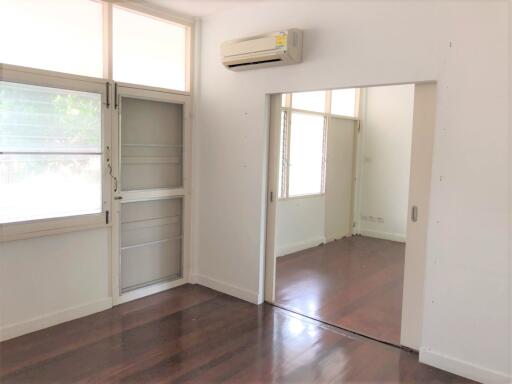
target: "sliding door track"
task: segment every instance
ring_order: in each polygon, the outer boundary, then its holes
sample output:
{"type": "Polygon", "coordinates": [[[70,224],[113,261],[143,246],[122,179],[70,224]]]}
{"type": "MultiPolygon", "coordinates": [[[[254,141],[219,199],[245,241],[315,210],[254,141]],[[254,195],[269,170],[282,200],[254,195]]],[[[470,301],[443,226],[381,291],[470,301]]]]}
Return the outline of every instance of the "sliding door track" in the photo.
{"type": "Polygon", "coordinates": [[[352,329],[342,327],[338,325],[303,314],[294,310],[289,309],[278,304],[265,302],[266,303],[280,309],[294,314],[326,325],[330,327],[334,328],[350,333],[357,335],[366,339],[372,340],[383,344],[409,352],[417,353],[417,351],[407,347],[374,337],[361,333],[352,329]]]}

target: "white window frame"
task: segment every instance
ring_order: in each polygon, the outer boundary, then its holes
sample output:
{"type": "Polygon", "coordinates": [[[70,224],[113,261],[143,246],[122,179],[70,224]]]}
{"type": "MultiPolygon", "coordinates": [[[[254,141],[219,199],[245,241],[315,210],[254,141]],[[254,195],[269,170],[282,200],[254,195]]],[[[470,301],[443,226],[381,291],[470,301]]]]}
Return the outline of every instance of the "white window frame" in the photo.
{"type": "Polygon", "coordinates": [[[329,117],[341,118],[350,120],[359,121],[360,119],[359,115],[360,111],[361,88],[355,88],[355,96],[354,111],[353,116],[351,116],[336,114],[331,113],[331,109],[332,105],[331,101],[332,99],[332,90],[326,91],[326,115],[329,117]]]}
{"type": "Polygon", "coordinates": [[[103,8],[103,78],[98,78],[0,63],[0,80],[35,85],[89,92],[102,93],[102,189],[103,209],[102,213],[56,218],[51,218],[0,224],[0,242],[36,237],[103,227],[110,227],[112,222],[112,214],[113,180],[118,176],[112,168],[112,115],[115,109],[113,105],[116,94],[114,90],[117,86],[137,88],[149,91],[159,91],[184,96],[191,101],[191,91],[194,87],[191,75],[194,69],[194,63],[193,58],[195,33],[194,28],[194,19],[176,16],[157,6],[151,6],[128,0],[114,6],[186,27],[186,90],[182,91],[135,84],[113,82],[112,49],[112,14],[113,4],[106,0],[89,0],[102,2],[103,8]]]}
{"type": "Polygon", "coordinates": [[[109,1],[102,1],[104,22],[103,26],[104,48],[104,78],[114,82],[113,77],[113,6],[119,8],[163,21],[175,24],[185,28],[186,32],[186,40],[185,91],[181,90],[162,88],[131,83],[116,82],[121,85],[126,86],[138,87],[151,90],[169,92],[180,94],[189,95],[193,87],[192,81],[193,65],[193,61],[192,52],[194,52],[194,41],[195,37],[194,30],[194,20],[169,14],[166,10],[156,7],[129,1],[114,4],[109,1]]]}
{"type": "MultiPolygon", "coordinates": [[[[112,22],[113,7],[122,9],[148,17],[174,24],[185,28],[186,34],[186,40],[185,45],[186,49],[185,78],[185,90],[180,90],[154,87],[143,85],[139,85],[145,88],[164,91],[171,91],[178,94],[189,94],[191,90],[192,78],[192,56],[194,23],[190,20],[169,15],[162,10],[156,12],[152,9],[140,4],[128,2],[118,3],[113,4],[109,2],[104,2],[104,17],[105,21],[104,28],[104,35],[106,51],[104,66],[106,69],[106,77],[113,80],[113,57],[112,53],[113,39],[113,20],[112,22]]],[[[121,83],[126,86],[135,85],[135,84],[121,83]]]]}
{"type": "Polygon", "coordinates": [[[356,121],[360,120],[359,116],[360,98],[360,89],[356,87],[356,96],[354,108],[354,116],[349,116],[334,114],[331,113],[332,90],[325,90],[325,105],[324,112],[321,112],[292,108],[292,101],[293,93],[282,94],[285,96],[285,105],[281,105],[281,113],[284,118],[284,125],[281,139],[283,144],[283,152],[280,160],[281,168],[280,172],[281,178],[280,183],[281,187],[278,193],[278,200],[300,199],[311,197],[317,197],[325,195],[326,156],[327,154],[327,136],[329,125],[329,119],[334,117],[356,121]],[[290,166],[289,162],[290,152],[291,130],[291,117],[292,113],[298,113],[310,115],[323,116],[324,120],[323,133],[323,138],[321,180],[321,192],[317,193],[289,196],[289,180],[290,166]]]}
{"type": "Polygon", "coordinates": [[[58,73],[42,70],[37,70],[7,65],[1,65],[0,80],[2,81],[71,90],[95,93],[100,94],[102,103],[101,118],[102,139],[101,150],[102,178],[102,212],[98,213],[52,218],[39,219],[0,224],[0,241],[8,241],[38,236],[99,227],[108,225],[109,217],[111,210],[111,179],[108,171],[110,162],[111,134],[110,118],[107,104],[109,100],[107,94],[108,88],[104,80],[74,75],[62,75],[58,73]]]}
{"type": "MultiPolygon", "coordinates": [[[[137,14],[180,26],[185,28],[186,33],[185,42],[186,52],[185,75],[185,91],[165,88],[159,88],[162,90],[183,94],[189,94],[193,88],[192,80],[193,66],[192,54],[195,48],[194,43],[195,37],[195,33],[194,29],[195,23],[194,19],[190,18],[172,15],[168,10],[157,6],[141,3],[135,0],[127,0],[118,3],[111,0],[87,0],[102,4],[103,24],[102,23],[103,49],[101,53],[103,58],[103,73],[101,79],[113,82],[113,8],[114,6],[137,14]]],[[[59,72],[37,68],[24,67],[18,65],[4,64],[0,62],[0,65],[8,65],[9,67],[28,68],[38,71],[44,71],[51,73],[65,75],[73,75],[63,72],[59,72]]],[[[81,75],[74,75],[80,77],[89,77],[81,75]]]]}

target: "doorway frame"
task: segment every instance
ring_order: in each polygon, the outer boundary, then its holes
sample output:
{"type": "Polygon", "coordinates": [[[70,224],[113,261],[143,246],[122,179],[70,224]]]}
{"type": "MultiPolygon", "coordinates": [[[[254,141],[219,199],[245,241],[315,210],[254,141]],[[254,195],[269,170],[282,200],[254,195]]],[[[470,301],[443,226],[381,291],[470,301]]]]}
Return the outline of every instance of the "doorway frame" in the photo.
{"type": "MultiPolygon", "coordinates": [[[[265,232],[264,279],[264,301],[273,305],[275,304],[276,271],[276,244],[277,222],[277,198],[279,167],[280,121],[281,115],[281,95],[285,93],[302,92],[302,90],[286,91],[269,95],[269,115],[268,128],[267,166],[265,216],[266,220],[265,232]]],[[[402,294],[402,315],[400,345],[417,351],[421,345],[421,333],[423,316],[426,258],[426,241],[423,250],[423,259],[418,262],[407,263],[407,250],[404,268],[404,292],[406,288],[406,282],[411,280],[410,276],[422,276],[418,279],[421,295],[421,300],[415,308],[405,308],[406,300],[402,294]],[[411,313],[420,310],[421,316],[412,317],[416,323],[405,327],[413,329],[417,332],[404,332],[404,318],[411,313]],[[404,334],[408,335],[404,341],[404,334]]],[[[427,199],[429,203],[425,215],[427,219],[430,209],[431,186],[432,182],[431,176],[433,160],[432,155],[435,142],[435,135],[437,128],[437,80],[426,80],[420,81],[339,87],[334,89],[357,88],[361,89],[368,88],[411,84],[415,86],[414,94],[416,99],[416,90],[418,85],[433,85],[433,91],[430,102],[433,106],[433,114],[432,123],[430,127],[432,138],[430,152],[430,167],[428,177],[428,194],[427,199]]],[[[410,210],[412,206],[411,197],[413,178],[410,177],[409,187],[408,216],[406,232],[406,244],[409,237],[410,221],[410,210]]],[[[354,180],[354,199],[356,194],[357,178],[359,174],[356,169],[354,180]]],[[[414,137],[416,124],[413,115],[413,129],[412,136],[414,142],[414,137]]],[[[411,163],[413,156],[413,147],[411,142],[411,163]]],[[[354,222],[356,211],[355,202],[354,207],[354,222]]],[[[356,140],[359,146],[359,135],[356,140]]],[[[428,230],[428,221],[425,228],[428,230]]]]}
{"type": "Polygon", "coordinates": [[[191,97],[188,93],[123,83],[114,83],[113,92],[114,107],[112,109],[112,177],[115,181],[112,186],[112,214],[111,255],[111,283],[112,301],[114,306],[173,288],[190,282],[190,274],[191,212],[191,118],[191,97]],[[121,97],[123,97],[177,104],[183,105],[183,122],[182,187],[178,188],[160,189],[153,190],[149,193],[145,191],[124,191],[123,193],[127,198],[122,201],[116,198],[122,193],[121,188],[120,162],[121,158],[121,97]],[[161,200],[160,199],[183,198],[182,219],[183,232],[182,247],[182,266],[181,277],[170,281],[165,281],[133,290],[122,294],[120,287],[121,272],[120,263],[120,233],[121,229],[120,216],[121,204],[138,201],[161,200]]]}

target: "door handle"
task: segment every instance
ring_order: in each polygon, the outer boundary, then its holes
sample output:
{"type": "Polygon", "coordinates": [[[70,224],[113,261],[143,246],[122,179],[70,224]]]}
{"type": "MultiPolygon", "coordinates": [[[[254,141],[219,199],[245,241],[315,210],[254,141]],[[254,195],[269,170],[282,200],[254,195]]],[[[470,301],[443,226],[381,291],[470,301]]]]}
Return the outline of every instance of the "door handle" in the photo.
{"type": "Polygon", "coordinates": [[[121,196],[114,196],[114,200],[121,200],[124,198],[121,196]]]}
{"type": "MultiPolygon", "coordinates": [[[[108,172],[112,179],[113,185],[113,192],[117,192],[118,188],[118,182],[117,177],[114,176],[113,173],[112,167],[110,163],[108,163],[107,168],[108,168],[108,172]]],[[[109,161],[110,161],[110,152],[108,155],[109,159],[106,160],[109,161]]],[[[109,151],[109,147],[107,147],[108,152],[109,151]]]]}
{"type": "Polygon", "coordinates": [[[106,86],[106,107],[107,109],[110,108],[110,82],[107,81],[106,86]]]}
{"type": "Polygon", "coordinates": [[[116,82],[114,85],[114,109],[118,109],[118,86],[116,82]]]}
{"type": "Polygon", "coordinates": [[[418,207],[416,206],[412,206],[411,213],[411,221],[413,222],[417,222],[418,218],[418,207]]]}

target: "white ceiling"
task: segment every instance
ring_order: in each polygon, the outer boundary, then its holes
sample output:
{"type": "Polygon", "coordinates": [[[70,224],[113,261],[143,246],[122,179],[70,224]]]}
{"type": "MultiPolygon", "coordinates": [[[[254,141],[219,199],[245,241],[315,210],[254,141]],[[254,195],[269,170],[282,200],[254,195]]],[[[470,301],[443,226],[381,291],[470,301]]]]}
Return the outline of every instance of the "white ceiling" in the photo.
{"type": "Polygon", "coordinates": [[[146,0],[147,3],[157,6],[178,14],[193,17],[203,17],[232,8],[238,7],[246,3],[262,1],[265,0],[146,0]]]}

